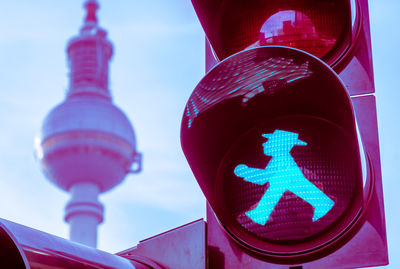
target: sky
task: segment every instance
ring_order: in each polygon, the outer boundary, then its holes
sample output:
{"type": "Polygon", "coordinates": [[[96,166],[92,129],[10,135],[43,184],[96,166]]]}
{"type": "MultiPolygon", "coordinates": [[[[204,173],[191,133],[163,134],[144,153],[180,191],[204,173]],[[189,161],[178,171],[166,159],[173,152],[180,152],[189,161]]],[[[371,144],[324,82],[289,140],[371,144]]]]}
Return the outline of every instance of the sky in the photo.
{"type": "MultiPolygon", "coordinates": [[[[100,225],[98,247],[112,253],[132,247],[141,240],[205,216],[205,200],[192,174],[180,147],[180,124],[185,105],[191,93],[204,74],[204,33],[189,0],[163,0],[141,1],[103,0],[98,15],[102,27],[106,29],[114,45],[115,53],[110,66],[110,88],[116,105],[124,111],[134,125],[139,149],[144,155],[143,172],[137,175],[128,175],[123,183],[99,198],[105,205],[105,222],[100,225]]],[[[0,0],[0,129],[0,217],[63,237],[68,237],[68,226],[63,222],[64,207],[69,198],[68,194],[60,190],[45,178],[35,157],[33,143],[39,132],[43,119],[51,109],[63,100],[68,84],[65,48],[67,40],[77,34],[84,16],[83,0],[59,1],[40,0],[32,1],[26,0],[10,1],[0,0]]],[[[400,41],[400,33],[397,28],[400,2],[396,0],[370,0],[370,17],[383,181],[390,265],[386,268],[400,268],[400,234],[398,230],[400,226],[398,164],[400,160],[400,113],[398,84],[400,55],[396,50],[400,41]]]]}

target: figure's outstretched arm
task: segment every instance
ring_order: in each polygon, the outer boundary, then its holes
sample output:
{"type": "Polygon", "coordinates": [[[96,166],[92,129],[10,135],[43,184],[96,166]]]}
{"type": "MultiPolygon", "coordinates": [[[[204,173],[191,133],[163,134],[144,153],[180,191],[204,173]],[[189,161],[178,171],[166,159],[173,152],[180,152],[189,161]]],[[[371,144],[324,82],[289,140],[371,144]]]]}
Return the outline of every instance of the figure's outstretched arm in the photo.
{"type": "Polygon", "coordinates": [[[236,176],[241,177],[246,181],[257,184],[262,185],[266,183],[267,182],[270,175],[263,169],[254,168],[250,168],[246,165],[242,164],[239,164],[239,165],[235,167],[234,172],[236,176]]]}

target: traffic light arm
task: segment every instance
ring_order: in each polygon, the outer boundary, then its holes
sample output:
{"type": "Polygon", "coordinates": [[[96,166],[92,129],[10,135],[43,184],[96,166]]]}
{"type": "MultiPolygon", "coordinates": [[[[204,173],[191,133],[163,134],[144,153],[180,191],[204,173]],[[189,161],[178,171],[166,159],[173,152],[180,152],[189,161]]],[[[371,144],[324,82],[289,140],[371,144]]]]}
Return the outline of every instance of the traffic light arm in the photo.
{"type": "Polygon", "coordinates": [[[9,221],[0,218],[0,268],[73,268],[108,268],[131,269],[145,269],[154,268],[139,262],[133,261],[93,248],[77,243],[43,232],[9,221]]]}

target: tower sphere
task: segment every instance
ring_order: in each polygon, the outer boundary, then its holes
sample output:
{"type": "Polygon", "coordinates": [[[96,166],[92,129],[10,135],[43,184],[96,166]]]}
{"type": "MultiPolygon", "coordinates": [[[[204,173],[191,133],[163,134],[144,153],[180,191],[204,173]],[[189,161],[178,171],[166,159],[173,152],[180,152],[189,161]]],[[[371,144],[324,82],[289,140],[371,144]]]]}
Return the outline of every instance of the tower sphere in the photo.
{"type": "Polygon", "coordinates": [[[105,98],[84,95],[69,98],[51,110],[45,119],[41,130],[40,145],[41,154],[39,155],[43,171],[48,179],[67,192],[71,186],[80,182],[91,182],[99,186],[100,192],[107,191],[120,183],[128,172],[132,164],[140,155],[136,150],[136,140],[133,128],[129,121],[122,111],[105,98]]]}

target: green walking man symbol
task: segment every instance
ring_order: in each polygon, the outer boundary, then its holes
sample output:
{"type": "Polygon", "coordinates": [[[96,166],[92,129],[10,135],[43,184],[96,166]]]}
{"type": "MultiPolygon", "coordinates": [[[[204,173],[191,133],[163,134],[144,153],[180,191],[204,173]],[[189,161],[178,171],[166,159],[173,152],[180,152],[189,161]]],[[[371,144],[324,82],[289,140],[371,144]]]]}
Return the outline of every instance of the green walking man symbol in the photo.
{"type": "Polygon", "coordinates": [[[275,207],[285,191],[290,191],[311,205],[315,210],[311,221],[316,221],[328,213],[334,205],[334,201],[308,180],[304,176],[300,169],[290,154],[290,150],[295,146],[305,146],[308,144],[298,139],[298,134],[291,132],[280,130],[276,130],[271,134],[263,134],[261,135],[269,140],[263,144],[265,156],[273,156],[265,169],[251,168],[244,164],[237,165],[234,170],[234,174],[246,181],[260,185],[265,185],[268,181],[270,185],[255,208],[245,213],[249,218],[260,225],[264,225],[268,220],[275,207]]]}

